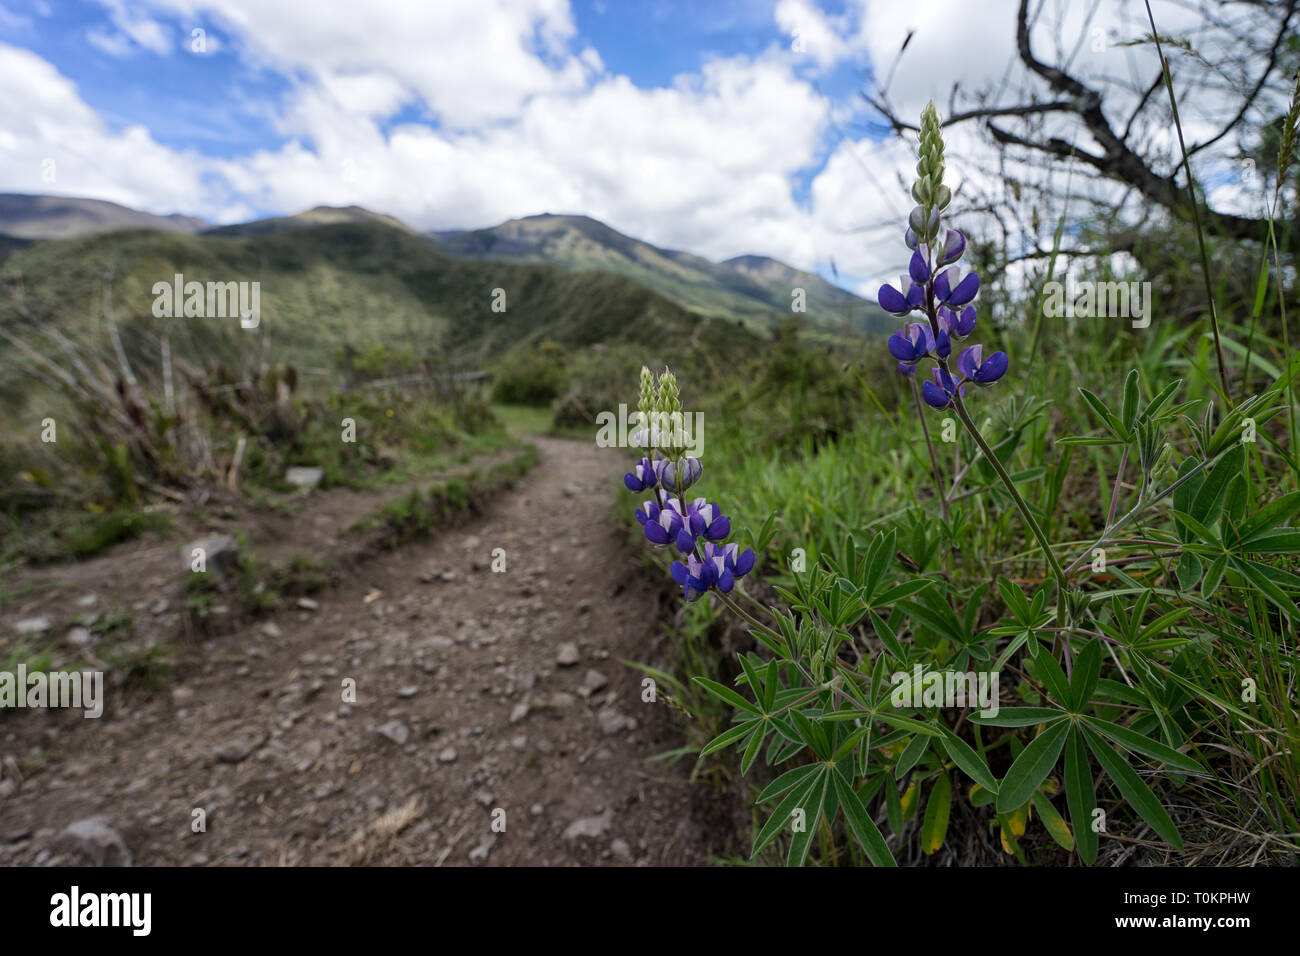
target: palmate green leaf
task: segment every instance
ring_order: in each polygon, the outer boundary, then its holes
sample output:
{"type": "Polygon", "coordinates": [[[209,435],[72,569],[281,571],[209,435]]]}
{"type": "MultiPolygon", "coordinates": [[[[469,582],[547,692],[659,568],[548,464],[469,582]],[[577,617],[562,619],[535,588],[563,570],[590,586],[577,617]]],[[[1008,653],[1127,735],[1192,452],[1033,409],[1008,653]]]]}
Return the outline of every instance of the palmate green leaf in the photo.
{"type": "Polygon", "coordinates": [[[901,801],[898,794],[896,785],[891,781],[887,781],[885,785],[887,819],[893,834],[901,834],[903,825],[903,814],[901,801]]]}
{"type": "MultiPolygon", "coordinates": [[[[1205,479],[1204,471],[1193,474],[1201,462],[1196,457],[1187,457],[1178,468],[1177,479],[1182,482],[1175,487],[1172,497],[1174,510],[1184,514],[1189,513],[1196,495],[1205,479]]],[[[1190,535],[1187,527],[1175,520],[1175,526],[1181,540],[1185,542],[1190,540],[1190,535]]]]}
{"type": "Polygon", "coordinates": [[[1141,643],[1144,647],[1148,646],[1151,639],[1167,630],[1175,623],[1190,615],[1195,608],[1189,607],[1181,607],[1168,612],[1142,627],[1138,634],[1135,643],[1141,643]]]}
{"type": "Polygon", "coordinates": [[[1229,483],[1237,475],[1241,474],[1245,459],[1244,449],[1239,445],[1226,453],[1210,470],[1208,475],[1198,491],[1193,501],[1190,514],[1198,521],[1211,526],[1218,519],[1229,483]]]}
{"type": "Polygon", "coordinates": [[[1068,705],[1070,700],[1069,685],[1063,671],[1052,653],[1043,653],[1034,658],[1032,663],[1028,665],[1032,673],[1044,683],[1052,697],[1061,704],[1068,705]]]}
{"type": "Polygon", "coordinates": [[[961,632],[960,626],[950,608],[945,607],[942,611],[933,609],[929,607],[913,601],[900,602],[898,607],[911,617],[922,622],[940,634],[960,643],[965,643],[965,636],[961,632]]]}
{"type": "Polygon", "coordinates": [[[734,691],[716,682],[703,677],[696,676],[691,679],[703,687],[715,696],[737,708],[757,716],[761,713],[756,705],[747,700],[734,691]]]}
{"type": "Polygon", "coordinates": [[[761,700],[764,695],[764,684],[759,674],[749,659],[749,654],[737,654],[747,684],[756,701],[761,700]]]}
{"type": "Polygon", "coordinates": [[[931,737],[943,737],[942,731],[927,723],[914,719],[884,712],[880,712],[875,715],[878,719],[895,727],[931,737]]]}
{"type": "Polygon", "coordinates": [[[1063,711],[1051,708],[1035,707],[1005,707],[1000,709],[996,715],[984,716],[976,712],[970,716],[971,722],[981,725],[1000,727],[1024,727],[1062,719],[1068,716],[1063,711]]]}
{"type": "Polygon", "coordinates": [[[1250,540],[1256,535],[1281,525],[1300,512],[1300,490],[1283,496],[1264,506],[1241,525],[1238,544],[1247,550],[1250,540]]]}
{"type": "Polygon", "coordinates": [[[1065,822],[1048,797],[1038,790],[1032,796],[1032,803],[1050,836],[1064,849],[1068,851],[1074,851],[1075,842],[1069,826],[1065,822]]]}
{"type": "Polygon", "coordinates": [[[779,688],[779,672],[780,668],[779,661],[774,658],[768,664],[764,681],[763,710],[768,713],[773,711],[777,692],[779,688]]]}
{"type": "Polygon", "coordinates": [[[1044,781],[1055,765],[1061,753],[1070,724],[1063,720],[1052,725],[1027,745],[1004,776],[998,791],[997,807],[998,813],[1011,813],[1028,803],[1033,793],[1044,781]]]}
{"type": "MultiPolygon", "coordinates": [[[[844,812],[850,828],[857,841],[874,865],[891,867],[898,866],[878,828],[851,785],[836,772],[832,777],[841,808],[844,812]]],[[[885,786],[887,793],[893,792],[893,805],[898,803],[897,794],[891,783],[886,782],[885,786]]],[[[901,807],[898,807],[899,825],[895,830],[901,829],[901,807]]],[[[890,814],[892,827],[894,810],[891,804],[890,814]]]]}
{"type": "Polygon", "coordinates": [[[757,857],[779,834],[783,827],[792,823],[792,813],[797,806],[801,806],[817,782],[825,780],[824,766],[816,763],[814,767],[824,772],[811,775],[790,790],[784,799],[780,802],[754,840],[751,852],[751,859],[757,857]]]}
{"type": "Polygon", "coordinates": [[[996,584],[1006,606],[1018,623],[1023,625],[1031,623],[1030,606],[1028,601],[1020,587],[1003,576],[999,576],[996,584]]]}
{"type": "Polygon", "coordinates": [[[1093,411],[1115,438],[1122,441],[1124,437],[1124,432],[1119,421],[1100,398],[1088,389],[1080,387],[1079,392],[1093,411]]]}
{"type": "Polygon", "coordinates": [[[1075,711],[1081,710],[1090,700],[1100,673],[1101,650],[1100,639],[1094,639],[1086,644],[1079,652],[1075,660],[1074,671],[1069,683],[1071,705],[1075,711]]]}
{"type": "Polygon", "coordinates": [[[1256,553],[1295,553],[1300,552],[1300,529],[1286,528],[1276,528],[1271,530],[1256,533],[1248,542],[1242,542],[1237,545],[1240,550],[1256,553]]]}
{"type": "Polygon", "coordinates": [[[1128,375],[1125,383],[1120,417],[1124,435],[1132,436],[1137,413],[1139,396],[1139,377],[1137,369],[1132,369],[1128,375]]]}
{"type": "Polygon", "coordinates": [[[1094,717],[1084,717],[1085,724],[1093,729],[1116,741],[1129,750],[1136,752],[1160,761],[1169,767],[1190,772],[1206,772],[1204,767],[1193,758],[1123,726],[1094,717]]]}
{"type": "Polygon", "coordinates": [[[797,785],[810,774],[819,770],[823,765],[819,762],[799,766],[782,774],[766,786],[755,799],[756,805],[768,802],[797,785]]]}
{"type": "Polygon", "coordinates": [[[1092,814],[1097,805],[1094,782],[1081,735],[1077,729],[1071,729],[1066,749],[1065,778],[1067,805],[1073,830],[1081,859],[1088,865],[1094,864],[1098,851],[1098,835],[1092,828],[1092,814]]]}
{"type": "Polygon", "coordinates": [[[915,579],[915,580],[903,582],[887,590],[873,599],[873,607],[886,607],[913,596],[925,590],[931,586],[932,582],[927,579],[915,579]]]}
{"type": "Polygon", "coordinates": [[[930,856],[942,846],[947,831],[951,808],[951,782],[946,773],[941,773],[932,788],[926,804],[926,809],[921,832],[921,843],[923,852],[930,856]]]}
{"type": "Polygon", "coordinates": [[[1182,838],[1169,816],[1154,794],[1138,776],[1123,758],[1092,730],[1084,726],[1082,730],[1090,750],[1129,804],[1165,841],[1179,851],[1183,850],[1182,838]]]}
{"type": "Polygon", "coordinates": [[[804,742],[820,757],[824,760],[830,756],[829,742],[825,730],[819,722],[813,722],[798,709],[792,709],[789,714],[794,727],[804,742]]]}
{"type": "Polygon", "coordinates": [[[869,611],[869,617],[875,632],[890,655],[901,664],[906,664],[906,655],[893,629],[874,611],[869,611]]]}
{"type": "Polygon", "coordinates": [[[1190,552],[1184,552],[1181,557],[1176,567],[1176,575],[1180,588],[1185,591],[1189,591],[1193,589],[1201,578],[1202,566],[1196,555],[1190,552]]]}
{"type": "Polygon", "coordinates": [[[814,778],[815,782],[806,799],[797,805],[804,810],[804,825],[802,830],[793,832],[787,859],[787,866],[798,867],[802,866],[806,859],[818,826],[821,820],[828,796],[828,789],[833,790],[832,778],[839,778],[832,770],[826,769],[814,778]]]}
{"type": "Polygon", "coordinates": [[[1186,512],[1174,510],[1175,524],[1181,523],[1185,529],[1192,532],[1204,542],[1221,550],[1224,545],[1217,534],[1186,512]]]}
{"type": "Polygon", "coordinates": [[[1264,570],[1264,566],[1252,561],[1231,557],[1230,564],[1267,597],[1289,618],[1295,620],[1300,611],[1296,604],[1272,579],[1264,570]]]}
{"type": "Polygon", "coordinates": [[[1231,480],[1225,495],[1221,522],[1226,529],[1225,537],[1232,539],[1237,536],[1236,527],[1242,522],[1249,497],[1247,483],[1244,474],[1237,474],[1231,480]]]}
{"type": "Polygon", "coordinates": [[[953,732],[946,729],[941,742],[947,754],[963,772],[987,791],[996,795],[998,783],[985,762],[973,748],[953,732]]]}
{"type": "Polygon", "coordinates": [[[699,754],[701,758],[726,747],[740,740],[760,722],[756,720],[750,720],[730,728],[716,737],[700,750],[699,754]]]}
{"type": "Polygon", "coordinates": [[[923,735],[916,735],[904,750],[900,757],[895,773],[895,779],[901,780],[915,767],[930,746],[931,738],[923,735]]]}
{"type": "Polygon", "coordinates": [[[1181,379],[1170,383],[1160,390],[1147,405],[1138,417],[1137,422],[1144,423],[1155,420],[1168,402],[1183,384],[1181,379]]]}
{"type": "Polygon", "coordinates": [[[758,754],[762,744],[767,735],[765,731],[765,721],[753,721],[758,725],[752,734],[744,750],[740,766],[740,771],[743,776],[747,774],[758,754]]]}
{"type": "Polygon", "coordinates": [[[870,719],[873,715],[872,711],[864,709],[847,709],[823,713],[819,719],[823,722],[841,722],[870,719]]]}
{"type": "Polygon", "coordinates": [[[1119,702],[1143,708],[1150,708],[1150,703],[1146,695],[1139,689],[1109,678],[1099,678],[1094,696],[1101,699],[1119,702]]]}
{"type": "Polygon", "coordinates": [[[1210,565],[1202,582],[1200,591],[1202,598],[1208,600],[1218,587],[1223,577],[1226,567],[1228,555],[1224,554],[1216,557],[1210,565]]]}
{"type": "Polygon", "coordinates": [[[1056,440],[1055,444],[1059,446],[1106,446],[1120,444],[1124,444],[1122,439],[1110,437],[1082,436],[1064,436],[1056,440]]]}

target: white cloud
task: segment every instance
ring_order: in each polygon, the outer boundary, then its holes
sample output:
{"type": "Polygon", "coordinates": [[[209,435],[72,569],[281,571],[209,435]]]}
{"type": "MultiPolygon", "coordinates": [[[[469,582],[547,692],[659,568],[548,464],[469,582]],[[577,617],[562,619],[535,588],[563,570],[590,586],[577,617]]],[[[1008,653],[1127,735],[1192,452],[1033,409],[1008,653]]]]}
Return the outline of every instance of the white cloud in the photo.
{"type": "MultiPolygon", "coordinates": [[[[161,52],[173,26],[185,38],[194,25],[220,33],[248,65],[286,77],[290,92],[273,107],[273,121],[286,143],[247,155],[215,159],[162,147],[142,126],[112,132],[53,66],[28,51],[0,46],[0,188],[97,196],[157,212],[180,211],[226,222],[248,217],[251,208],[289,214],[318,204],[358,204],[397,216],[420,228],[468,228],[544,211],[586,213],[638,238],[720,259],[754,251],[809,269],[835,262],[845,283],[870,294],[906,262],[901,237],[915,159],[907,143],[860,136],[831,143],[828,113],[843,121],[844,104],[830,104],[805,75],[866,57],[884,74],[909,32],[916,31],[891,81],[891,97],[906,119],[933,97],[946,113],[953,83],[966,95],[997,82],[1014,62],[1014,0],[975,6],[956,0],[930,0],[901,9],[895,4],[851,2],[842,13],[827,14],[810,0],[779,0],[773,22],[786,36],[759,53],[712,59],[663,88],[643,89],[606,69],[597,50],[579,47],[566,0],[441,0],[435,3],[374,0],[359,26],[356,6],[313,0],[154,0],[128,9],[123,0],[104,0],[118,31],[102,43],[123,53],[140,47],[161,52]],[[57,183],[41,181],[42,159],[57,157],[57,183]],[[814,171],[804,203],[796,200],[795,179],[814,171]],[[790,33],[798,29],[805,52],[790,50],[790,33]],[[430,118],[390,126],[396,115],[430,118]]],[[[1154,69],[1153,53],[1113,42],[1142,32],[1106,2],[1096,24],[1104,40],[1098,52],[1079,5],[1068,5],[1061,23],[1044,21],[1033,34],[1041,56],[1055,59],[1054,36],[1081,43],[1073,67],[1088,77],[1154,69]]],[[[949,130],[949,175],[964,202],[1009,188],[976,126],[949,130]]],[[[1193,137],[1209,129],[1216,102],[1201,99],[1183,116],[1193,137]]],[[[1064,183],[1065,171],[1012,163],[1009,172],[1064,183]]],[[[1171,3],[1156,7],[1163,29],[1184,29],[1189,21],[1171,3]]],[[[1074,193],[1105,197],[1112,186],[1074,179],[1074,193]]],[[[972,216],[958,224],[992,232],[997,222],[972,216]]],[[[1228,182],[1211,194],[1217,200],[1241,202],[1228,182]]],[[[1154,143],[1169,150],[1168,129],[1154,143]]]]}
{"type": "Polygon", "coordinates": [[[101,198],[157,212],[193,209],[205,189],[198,174],[204,163],[196,154],[176,152],[155,142],[143,125],[112,132],[81,98],[74,84],[46,61],[32,52],[0,43],[0,163],[4,189],[36,193],[57,193],[101,198]]]}
{"type": "Polygon", "coordinates": [[[87,40],[100,49],[116,57],[128,56],[139,47],[160,55],[168,55],[172,50],[173,41],[169,29],[156,20],[127,8],[125,0],[99,0],[107,11],[117,33],[95,30],[88,32],[87,40]]]}

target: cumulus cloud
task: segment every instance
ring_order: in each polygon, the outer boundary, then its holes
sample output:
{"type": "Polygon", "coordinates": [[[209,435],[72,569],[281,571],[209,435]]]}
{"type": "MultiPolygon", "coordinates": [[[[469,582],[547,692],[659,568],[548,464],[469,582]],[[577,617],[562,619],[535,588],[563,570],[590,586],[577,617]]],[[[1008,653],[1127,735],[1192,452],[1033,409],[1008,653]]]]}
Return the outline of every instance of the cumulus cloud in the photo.
{"type": "Polygon", "coordinates": [[[0,43],[0,168],[3,172],[3,188],[16,191],[91,196],[153,211],[196,208],[196,199],[207,191],[200,178],[204,162],[197,154],[176,152],[156,142],[144,126],[134,125],[113,132],[82,99],[75,85],[45,60],[29,51],[0,43]]]}
{"type": "MultiPolygon", "coordinates": [[[[567,0],[373,1],[359,29],[356,6],[309,0],[102,0],[115,29],[99,45],[116,53],[169,51],[172,35],[187,37],[196,26],[221,35],[246,67],[284,78],[288,90],[270,106],[280,143],[251,153],[217,158],[163,147],[141,126],[110,130],[57,68],[29,51],[0,46],[0,188],[97,196],[157,212],[185,212],[224,222],[247,218],[252,208],[284,215],[319,204],[358,204],[397,216],[422,229],[477,227],[543,211],[586,213],[636,237],[718,259],[753,252],[822,271],[833,260],[848,285],[868,294],[905,263],[898,231],[907,213],[914,158],[908,143],[855,132],[844,114],[862,108],[854,96],[832,102],[819,89],[818,78],[854,62],[871,63],[901,115],[914,117],[931,97],[945,109],[1003,81],[1014,64],[1014,0],[996,0],[977,9],[957,0],[933,0],[907,7],[853,0],[830,14],[810,0],[779,0],[771,12],[775,39],[761,51],[705,59],[698,68],[661,87],[645,88],[606,68],[598,50],[581,45],[567,0]],[[42,181],[42,163],[56,157],[58,181],[42,181]],[[790,49],[797,30],[803,52],[790,49]]],[[[1048,4],[1033,40],[1046,59],[1066,58],[1085,78],[1154,70],[1154,53],[1116,42],[1142,34],[1117,3],[1103,3],[1093,21],[1083,21],[1086,6],[1048,4]]],[[[996,195],[1007,189],[988,144],[974,126],[950,130],[950,172],[962,198],[996,195]]],[[[1211,128],[1216,102],[1206,97],[1184,116],[1193,137],[1211,128]]],[[[1167,1],[1156,8],[1165,30],[1188,29],[1187,12],[1167,1]]],[[[1012,173],[1064,178],[1066,171],[1019,166],[1012,173]]],[[[1155,147],[1171,149],[1166,129],[1155,131],[1155,147]]],[[[1236,200],[1231,181],[1213,195],[1236,200]]],[[[1078,192],[1112,186],[1078,183],[1078,192]]]]}
{"type": "Polygon", "coordinates": [[[159,55],[168,55],[172,50],[173,41],[169,29],[160,22],[126,6],[125,0],[99,0],[107,11],[114,30],[110,31],[96,29],[88,32],[87,40],[99,49],[116,57],[126,56],[139,49],[147,50],[159,55]]]}

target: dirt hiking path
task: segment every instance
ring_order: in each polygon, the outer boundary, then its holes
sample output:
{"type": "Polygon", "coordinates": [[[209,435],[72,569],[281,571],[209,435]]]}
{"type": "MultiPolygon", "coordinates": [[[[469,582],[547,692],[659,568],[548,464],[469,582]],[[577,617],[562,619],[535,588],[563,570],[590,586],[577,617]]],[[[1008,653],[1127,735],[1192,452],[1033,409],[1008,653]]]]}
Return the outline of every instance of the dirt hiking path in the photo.
{"type": "Polygon", "coordinates": [[[153,694],[132,690],[110,700],[102,719],[85,720],[78,711],[33,711],[0,716],[0,829],[0,865],[133,861],[137,865],[415,864],[426,865],[702,864],[727,841],[704,822],[716,801],[706,785],[685,783],[690,758],[672,772],[646,759],[681,744],[665,705],[642,702],[642,675],[619,662],[625,659],[665,664],[658,624],[662,589],[627,551],[607,511],[624,460],[586,443],[539,437],[540,464],[471,524],[363,561],[337,588],[316,595],[316,609],[288,608],[192,648],[167,687],[153,694]],[[491,570],[498,547],[504,551],[505,572],[491,570]],[[355,681],[355,704],[343,701],[348,680],[355,681]]]}

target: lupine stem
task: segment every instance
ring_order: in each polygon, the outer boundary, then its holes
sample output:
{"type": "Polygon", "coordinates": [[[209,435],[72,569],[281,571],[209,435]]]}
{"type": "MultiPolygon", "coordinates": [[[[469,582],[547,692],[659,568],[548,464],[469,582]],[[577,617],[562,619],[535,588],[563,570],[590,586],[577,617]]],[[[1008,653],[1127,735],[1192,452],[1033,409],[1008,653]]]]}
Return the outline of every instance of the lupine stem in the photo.
{"type": "Polygon", "coordinates": [[[913,374],[911,381],[913,395],[919,418],[921,422],[925,443],[927,447],[931,463],[935,492],[939,498],[945,522],[950,522],[950,513],[948,497],[944,489],[937,455],[929,433],[926,416],[921,400],[919,387],[913,374]]]}
{"type": "Polygon", "coordinates": [[[1045,534],[1007,472],[968,414],[960,394],[953,395],[953,406],[962,422],[994,469],[1012,497],[1022,517],[1030,529],[1044,553],[1057,584],[1057,626],[1064,626],[1065,618],[1066,576],[1045,534]]]}

